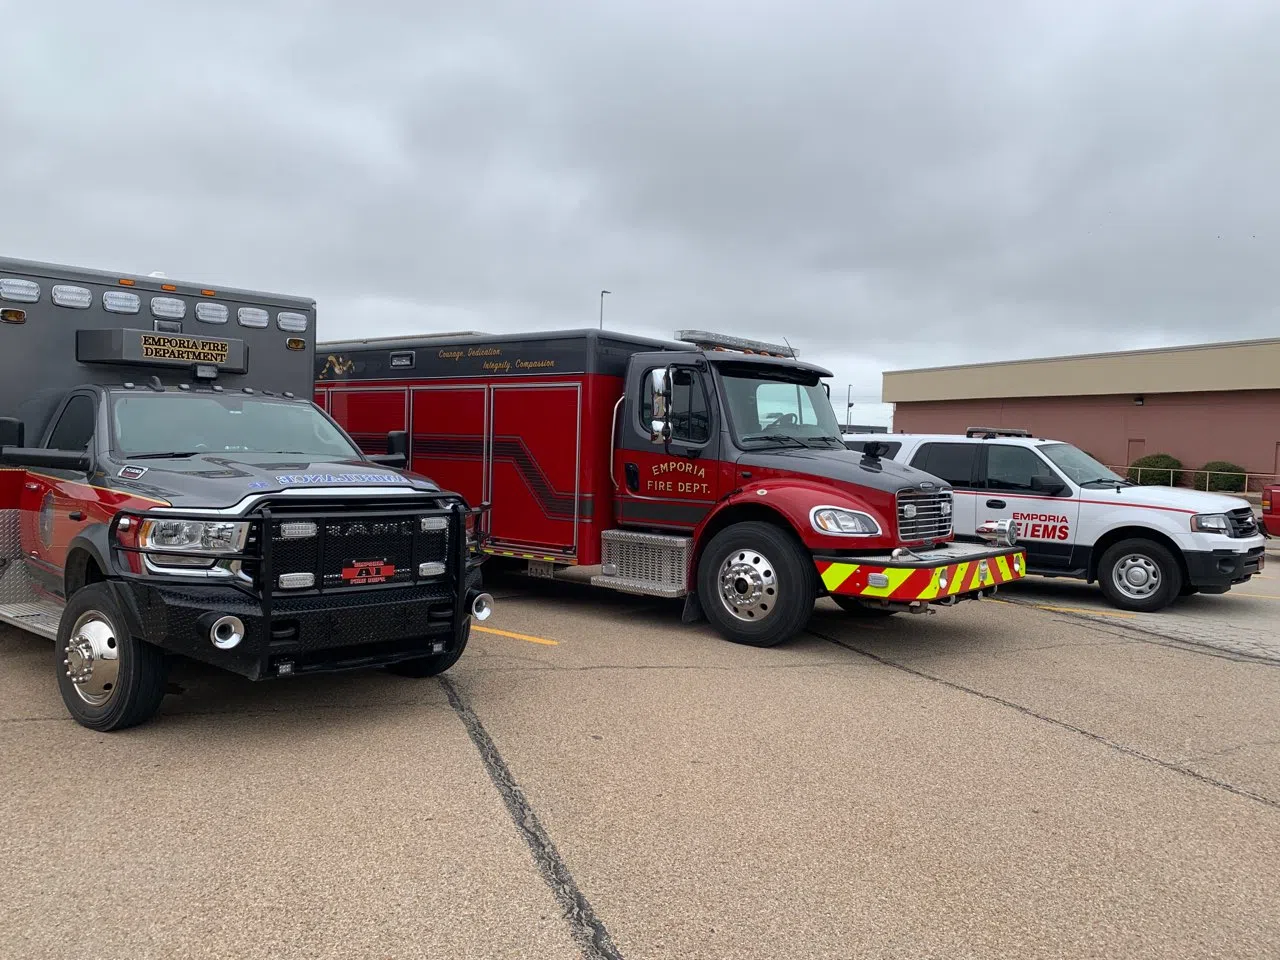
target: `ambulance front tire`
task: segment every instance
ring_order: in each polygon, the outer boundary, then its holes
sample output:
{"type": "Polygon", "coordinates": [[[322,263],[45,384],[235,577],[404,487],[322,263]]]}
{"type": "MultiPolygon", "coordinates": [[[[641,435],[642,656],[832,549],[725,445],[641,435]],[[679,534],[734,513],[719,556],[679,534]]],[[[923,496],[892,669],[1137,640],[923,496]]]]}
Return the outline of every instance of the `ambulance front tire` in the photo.
{"type": "Polygon", "coordinates": [[[125,617],[106,582],[92,583],[71,594],[61,618],[55,646],[57,678],[62,699],[72,717],[84,727],[103,732],[122,730],[142,723],[156,715],[166,691],[166,661],[162,650],[128,634],[125,617]]]}
{"type": "Polygon", "coordinates": [[[702,553],[697,572],[698,599],[708,621],[721,635],[732,642],[759,647],[771,647],[786,642],[804,629],[813,613],[817,589],[812,559],[789,532],[767,522],[751,521],[731,525],[715,535],[702,553]]]}
{"type": "Polygon", "coordinates": [[[1118,542],[1105,551],[1099,563],[1098,578],[1101,589],[1108,601],[1120,609],[1136,612],[1153,612],[1163,609],[1175,601],[1183,589],[1184,579],[1179,563],[1170,550],[1154,540],[1135,538],[1118,542]]]}
{"type": "Polygon", "coordinates": [[[434,677],[450,669],[461,657],[468,643],[470,630],[469,618],[462,641],[454,651],[441,654],[401,661],[387,666],[386,671],[397,676],[417,679],[434,677]]]}
{"type": "Polygon", "coordinates": [[[869,619],[882,618],[894,615],[899,611],[873,605],[859,598],[839,595],[831,595],[831,599],[846,613],[857,618],[869,619]]]}

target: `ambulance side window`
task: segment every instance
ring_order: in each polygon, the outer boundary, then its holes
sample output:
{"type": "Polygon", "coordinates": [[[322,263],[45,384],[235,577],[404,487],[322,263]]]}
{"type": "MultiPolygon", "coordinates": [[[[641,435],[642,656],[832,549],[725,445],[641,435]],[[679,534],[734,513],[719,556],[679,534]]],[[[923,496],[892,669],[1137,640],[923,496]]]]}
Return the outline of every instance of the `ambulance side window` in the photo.
{"type": "Polygon", "coordinates": [[[95,431],[96,421],[96,408],[93,399],[83,394],[78,394],[70,398],[50,436],[46,448],[64,451],[86,451],[95,431]]]}
{"type": "MultiPolygon", "coordinates": [[[[699,445],[707,443],[710,437],[710,413],[703,377],[697,370],[678,367],[673,372],[672,397],[670,408],[671,437],[673,441],[699,445]]],[[[648,370],[641,383],[643,383],[640,407],[640,421],[646,432],[652,419],[653,401],[653,392],[648,370]]]]}

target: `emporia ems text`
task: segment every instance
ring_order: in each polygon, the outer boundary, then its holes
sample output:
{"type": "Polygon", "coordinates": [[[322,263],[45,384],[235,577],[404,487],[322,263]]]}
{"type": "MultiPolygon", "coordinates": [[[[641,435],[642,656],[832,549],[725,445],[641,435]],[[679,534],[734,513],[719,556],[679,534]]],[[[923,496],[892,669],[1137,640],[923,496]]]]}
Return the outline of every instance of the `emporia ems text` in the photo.
{"type": "Polygon", "coordinates": [[[572,566],[598,566],[593,584],[638,594],[685,599],[686,620],[704,615],[730,641],[763,646],[784,642],[806,626],[818,596],[828,596],[853,616],[883,616],[902,611],[920,612],[988,595],[1026,571],[1009,522],[983,528],[984,545],[953,543],[951,487],[927,472],[845,448],[823,381],[830,372],[800,360],[787,348],[699,331],[681,331],[671,343],[587,330],[511,336],[455,335],[319,344],[316,360],[316,400],[367,449],[376,449],[390,430],[408,432],[410,463],[470,497],[488,502],[484,547],[499,563],[519,563],[534,577],[555,578],[572,566]]]}
{"type": "Polygon", "coordinates": [[[403,456],[368,457],[309,397],[314,362],[315,302],[310,300],[12,260],[0,260],[0,620],[56,640],[56,678],[69,713],[82,725],[102,731],[132,726],[153,716],[166,692],[167,654],[185,656],[254,679],[380,666],[405,676],[432,676],[456,663],[467,642],[471,619],[487,617],[492,600],[480,591],[480,554],[469,534],[483,511],[424,478],[399,471],[403,456]]]}

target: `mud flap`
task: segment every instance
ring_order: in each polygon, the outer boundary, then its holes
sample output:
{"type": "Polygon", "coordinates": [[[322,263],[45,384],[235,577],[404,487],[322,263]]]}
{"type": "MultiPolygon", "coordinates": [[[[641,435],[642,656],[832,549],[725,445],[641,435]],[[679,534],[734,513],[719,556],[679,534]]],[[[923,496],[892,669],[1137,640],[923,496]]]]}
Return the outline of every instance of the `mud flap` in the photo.
{"type": "Polygon", "coordinates": [[[683,623],[689,624],[698,622],[704,619],[704,615],[696,593],[691,591],[686,596],[681,619],[683,623]]]}

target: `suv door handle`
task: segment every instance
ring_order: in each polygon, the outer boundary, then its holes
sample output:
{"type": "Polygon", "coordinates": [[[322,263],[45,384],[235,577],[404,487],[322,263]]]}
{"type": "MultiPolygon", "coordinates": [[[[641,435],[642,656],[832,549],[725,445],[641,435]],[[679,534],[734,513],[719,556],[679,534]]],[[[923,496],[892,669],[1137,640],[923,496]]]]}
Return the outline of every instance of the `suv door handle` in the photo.
{"type": "Polygon", "coordinates": [[[987,507],[995,509],[1004,509],[1007,505],[1004,500],[996,499],[989,499],[985,502],[987,507]]]}

